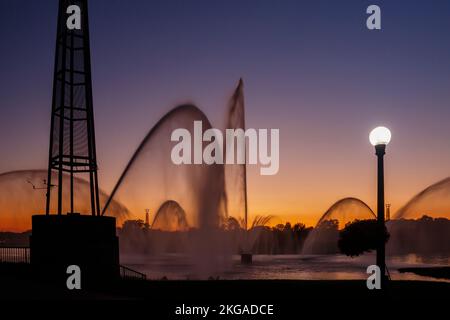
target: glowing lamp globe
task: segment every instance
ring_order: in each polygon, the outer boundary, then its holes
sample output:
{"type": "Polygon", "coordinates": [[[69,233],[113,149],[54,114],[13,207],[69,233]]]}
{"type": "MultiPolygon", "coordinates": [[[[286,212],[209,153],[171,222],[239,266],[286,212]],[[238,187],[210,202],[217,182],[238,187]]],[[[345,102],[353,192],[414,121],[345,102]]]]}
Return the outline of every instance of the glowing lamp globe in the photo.
{"type": "Polygon", "coordinates": [[[369,137],[370,142],[373,146],[380,145],[386,145],[390,142],[391,138],[391,133],[389,129],[385,127],[381,126],[379,126],[371,131],[369,137]]]}

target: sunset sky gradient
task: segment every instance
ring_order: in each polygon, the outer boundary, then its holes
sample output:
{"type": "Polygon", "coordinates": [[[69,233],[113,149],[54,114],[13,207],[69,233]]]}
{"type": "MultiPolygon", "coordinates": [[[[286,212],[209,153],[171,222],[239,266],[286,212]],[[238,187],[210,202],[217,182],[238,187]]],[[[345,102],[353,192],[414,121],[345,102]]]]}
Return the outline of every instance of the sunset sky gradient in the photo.
{"type": "MultiPolygon", "coordinates": [[[[181,103],[192,102],[204,111],[214,125],[222,127],[227,102],[241,76],[245,81],[246,125],[253,128],[276,128],[280,130],[280,170],[276,176],[259,176],[259,166],[248,168],[249,214],[270,214],[280,216],[276,222],[303,222],[311,226],[338,199],[349,196],[360,198],[375,210],[376,196],[376,159],[368,138],[369,132],[379,124],[389,127],[393,135],[386,154],[386,202],[391,204],[394,212],[425,187],[449,175],[450,167],[450,1],[440,1],[269,1],[261,0],[197,1],[89,0],[94,101],[100,186],[107,192],[111,190],[134,151],[149,129],[170,109],[181,103]],[[365,25],[367,5],[377,3],[382,9],[382,31],[369,31],[365,25]]],[[[0,149],[0,172],[25,169],[46,168],[47,162],[57,8],[57,1],[0,0],[0,149]]]]}

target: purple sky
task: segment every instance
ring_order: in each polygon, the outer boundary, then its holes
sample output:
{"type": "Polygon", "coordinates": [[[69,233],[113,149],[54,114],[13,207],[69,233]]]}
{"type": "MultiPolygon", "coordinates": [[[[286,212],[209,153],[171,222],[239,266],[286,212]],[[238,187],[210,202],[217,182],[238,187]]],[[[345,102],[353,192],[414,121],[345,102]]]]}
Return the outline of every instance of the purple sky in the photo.
{"type": "MultiPolygon", "coordinates": [[[[373,207],[375,198],[375,157],[367,135],[374,126],[385,125],[391,129],[393,137],[387,151],[386,196],[394,211],[426,186],[448,175],[450,167],[450,102],[450,1],[443,1],[230,1],[148,1],[90,0],[90,18],[95,112],[101,188],[110,191],[132,153],[146,133],[165,112],[180,103],[193,102],[203,110],[216,126],[222,126],[226,103],[239,78],[244,77],[247,126],[258,128],[279,128],[281,140],[280,169],[278,176],[260,177],[257,169],[251,168],[249,175],[250,212],[300,217],[307,220],[324,212],[334,201],[346,196],[359,197],[373,207]],[[382,31],[368,31],[365,26],[365,8],[374,2],[382,8],[382,31]]],[[[52,76],[56,27],[57,1],[0,0],[0,156],[0,172],[23,169],[46,167],[51,103],[52,76]]]]}

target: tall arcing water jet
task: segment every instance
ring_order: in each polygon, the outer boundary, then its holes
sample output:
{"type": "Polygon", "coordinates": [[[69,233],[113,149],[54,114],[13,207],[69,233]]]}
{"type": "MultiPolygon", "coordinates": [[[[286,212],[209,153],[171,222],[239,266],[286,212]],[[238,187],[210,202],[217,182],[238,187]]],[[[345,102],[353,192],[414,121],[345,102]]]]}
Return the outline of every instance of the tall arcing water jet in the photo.
{"type": "Polygon", "coordinates": [[[434,218],[445,218],[450,219],[450,177],[448,177],[431,185],[420,192],[416,195],[402,207],[398,210],[394,216],[394,219],[418,219],[425,215],[434,218]]]}
{"type": "MultiPolygon", "coordinates": [[[[153,213],[161,212],[162,205],[167,202],[174,203],[184,212],[183,223],[191,229],[194,236],[188,245],[187,253],[192,259],[195,268],[194,272],[200,275],[212,275],[214,271],[223,267],[223,257],[231,254],[229,247],[220,237],[220,229],[230,215],[238,219],[243,217],[247,221],[246,204],[245,165],[200,164],[190,165],[177,165],[172,162],[171,151],[176,142],[171,141],[171,133],[176,129],[185,129],[194,135],[194,121],[202,121],[203,131],[212,128],[210,121],[200,109],[193,105],[188,104],[176,107],[162,117],[150,131],[139,145],[126,167],[113,190],[110,197],[103,210],[103,214],[109,214],[110,203],[115,200],[125,204],[132,214],[136,215],[148,208],[153,213]]],[[[245,127],[244,117],[243,84],[241,80],[230,100],[225,121],[226,128],[233,129],[245,127]]],[[[181,210],[163,210],[168,221],[175,219],[172,215],[181,210]]],[[[208,143],[203,143],[204,148],[208,143]]]]}
{"type": "Polygon", "coordinates": [[[168,200],[162,204],[155,214],[151,227],[153,230],[168,231],[187,231],[189,228],[186,218],[186,213],[177,202],[172,200],[168,200]]]}

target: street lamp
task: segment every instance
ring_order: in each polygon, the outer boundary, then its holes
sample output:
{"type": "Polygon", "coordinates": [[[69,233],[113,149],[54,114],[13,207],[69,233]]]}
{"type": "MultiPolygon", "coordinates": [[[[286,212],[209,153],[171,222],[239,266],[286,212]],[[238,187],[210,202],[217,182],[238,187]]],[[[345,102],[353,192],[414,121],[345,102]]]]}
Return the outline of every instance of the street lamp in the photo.
{"type": "Polygon", "coordinates": [[[376,256],[376,263],[382,274],[382,283],[384,283],[386,269],[385,256],[385,239],[384,234],[385,226],[384,207],[385,209],[384,198],[384,166],[383,157],[385,153],[386,145],[391,141],[391,133],[388,128],[380,126],[371,131],[369,137],[370,142],[375,148],[375,153],[377,156],[378,169],[377,196],[377,220],[380,233],[376,256]]]}

